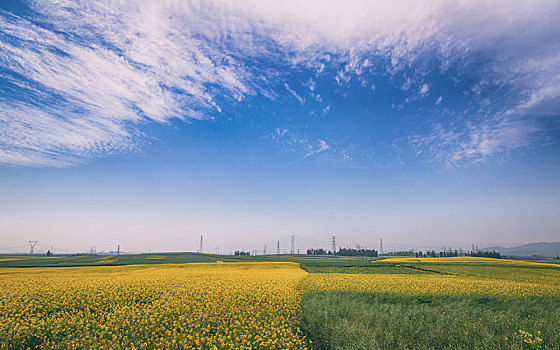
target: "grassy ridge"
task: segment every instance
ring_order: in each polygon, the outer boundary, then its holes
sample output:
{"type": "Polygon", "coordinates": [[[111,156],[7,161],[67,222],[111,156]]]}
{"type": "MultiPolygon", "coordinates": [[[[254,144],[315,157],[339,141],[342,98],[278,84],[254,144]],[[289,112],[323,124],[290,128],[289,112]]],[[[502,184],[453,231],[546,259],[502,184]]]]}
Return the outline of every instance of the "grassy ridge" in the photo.
{"type": "Polygon", "coordinates": [[[560,299],[556,297],[535,297],[511,298],[469,295],[465,296],[419,296],[399,294],[380,294],[344,291],[320,291],[306,294],[302,302],[303,313],[302,328],[320,349],[556,349],[560,347],[560,299]]]}

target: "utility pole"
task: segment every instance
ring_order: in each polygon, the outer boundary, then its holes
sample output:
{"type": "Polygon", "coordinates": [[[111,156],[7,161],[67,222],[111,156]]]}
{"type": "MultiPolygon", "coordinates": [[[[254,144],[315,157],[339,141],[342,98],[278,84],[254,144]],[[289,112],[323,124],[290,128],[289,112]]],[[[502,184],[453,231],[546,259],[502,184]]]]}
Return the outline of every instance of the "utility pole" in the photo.
{"type": "Polygon", "coordinates": [[[29,254],[33,254],[34,253],[34,249],[36,245],[39,242],[35,240],[31,240],[29,241],[28,241],[30,246],[30,250],[29,254]]]}
{"type": "Polygon", "coordinates": [[[295,236],[293,235],[289,236],[291,237],[291,245],[290,254],[293,255],[295,251],[294,250],[294,244],[295,236]]]}
{"type": "Polygon", "coordinates": [[[201,234],[200,238],[200,242],[199,251],[197,252],[202,253],[203,253],[203,237],[201,234]]]}
{"type": "Polygon", "coordinates": [[[280,243],[281,242],[277,241],[277,245],[276,254],[279,255],[280,255],[280,243]]]}
{"type": "Polygon", "coordinates": [[[117,255],[120,255],[120,243],[117,248],[117,255]]]}
{"type": "Polygon", "coordinates": [[[335,255],[336,253],[336,236],[332,235],[331,237],[332,249],[332,254],[335,255]]]}

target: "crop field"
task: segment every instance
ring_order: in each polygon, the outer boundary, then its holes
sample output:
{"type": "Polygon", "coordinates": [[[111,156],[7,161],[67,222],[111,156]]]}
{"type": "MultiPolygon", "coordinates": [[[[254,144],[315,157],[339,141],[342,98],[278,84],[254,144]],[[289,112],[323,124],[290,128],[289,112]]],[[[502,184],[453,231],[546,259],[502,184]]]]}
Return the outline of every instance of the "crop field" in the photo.
{"type": "Polygon", "coordinates": [[[349,290],[369,292],[419,294],[461,295],[468,294],[514,296],[560,296],[560,269],[557,265],[500,259],[476,258],[467,258],[425,258],[421,259],[403,258],[379,260],[369,263],[373,265],[397,268],[401,267],[408,271],[417,272],[411,275],[399,273],[389,274],[343,274],[339,273],[317,274],[312,274],[304,281],[303,286],[306,290],[349,290]]]}
{"type": "MultiPolygon", "coordinates": [[[[393,349],[558,349],[560,345],[560,266],[552,264],[478,258],[453,258],[419,259],[397,258],[368,261],[358,258],[288,256],[235,259],[231,262],[218,261],[219,256],[160,254],[136,256],[87,257],[85,265],[95,262],[96,266],[0,268],[0,349],[393,349]],[[113,265],[127,260],[142,261],[143,265],[113,265]],[[178,263],[190,259],[206,263],[178,263]],[[109,266],[98,266],[108,261],[109,266]]],[[[27,266],[43,261],[49,266],[56,261],[78,263],[76,257],[43,259],[12,256],[0,257],[0,263],[27,266]]]]}
{"type": "Polygon", "coordinates": [[[370,264],[405,268],[417,274],[310,274],[298,287],[304,289],[302,326],[318,348],[326,349],[560,349],[560,266],[530,262],[467,257],[463,258],[441,258],[429,259],[394,258],[375,261],[370,264]]]}
{"type": "Polygon", "coordinates": [[[288,349],[292,348],[303,349],[309,347],[309,342],[297,327],[300,298],[295,286],[307,273],[294,263],[242,263],[238,264],[216,263],[175,265],[104,267],[5,269],[0,272],[0,329],[1,349],[221,349],[288,349]]]}
{"type": "Polygon", "coordinates": [[[558,320],[560,319],[559,302],[557,297],[510,297],[470,295],[421,295],[386,293],[376,293],[345,291],[320,291],[306,294],[303,300],[303,327],[312,337],[317,347],[323,349],[558,349],[560,335],[558,320]]]}

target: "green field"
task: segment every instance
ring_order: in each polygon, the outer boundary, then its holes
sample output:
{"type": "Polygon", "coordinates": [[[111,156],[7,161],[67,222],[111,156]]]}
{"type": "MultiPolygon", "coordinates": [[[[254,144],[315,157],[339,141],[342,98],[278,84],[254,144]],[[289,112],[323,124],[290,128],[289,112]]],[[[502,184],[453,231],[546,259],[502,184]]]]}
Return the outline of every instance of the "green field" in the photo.
{"type": "Polygon", "coordinates": [[[422,296],[395,294],[381,294],[339,291],[308,293],[302,301],[303,313],[303,326],[321,349],[546,349],[557,349],[560,342],[560,310],[558,297],[536,297],[512,298],[481,296],[422,296]]]}
{"type": "Polygon", "coordinates": [[[0,278],[3,271],[13,275],[20,271],[44,271],[51,267],[72,267],[91,266],[155,265],[170,266],[187,263],[246,262],[297,262],[308,274],[299,282],[298,293],[302,296],[298,320],[299,328],[316,349],[560,349],[560,266],[554,261],[531,262],[480,258],[438,258],[434,259],[384,258],[370,260],[357,257],[292,255],[234,256],[188,253],[157,253],[112,256],[61,256],[49,257],[18,255],[0,255],[0,278]]]}
{"type": "Polygon", "coordinates": [[[414,294],[412,285],[420,281],[409,277],[410,291],[404,285],[402,293],[345,290],[315,291],[305,294],[302,303],[303,315],[302,326],[321,349],[560,349],[560,295],[557,290],[560,285],[560,267],[544,263],[487,259],[471,262],[470,259],[389,259],[376,261],[371,264],[388,268],[406,268],[419,273],[434,274],[451,278],[462,278],[466,283],[473,280],[479,283],[496,283],[495,293],[499,294],[504,283],[537,287],[536,291],[551,287],[555,288],[549,295],[533,296],[505,296],[493,295],[493,287],[484,295],[473,293],[463,294],[464,290],[457,288],[458,296],[453,291],[444,295],[430,295],[429,288],[423,290],[429,294],[414,294]]]}
{"type": "Polygon", "coordinates": [[[266,261],[295,262],[300,263],[301,267],[310,273],[418,273],[415,271],[391,264],[377,265],[372,264],[371,260],[358,257],[287,255],[288,254],[259,256],[239,256],[191,253],[154,253],[149,254],[105,255],[64,255],[49,257],[44,256],[14,255],[0,255],[0,267],[66,267],[89,266],[115,266],[137,264],[171,264],[194,263],[213,263],[217,261],[230,262],[266,261]]]}

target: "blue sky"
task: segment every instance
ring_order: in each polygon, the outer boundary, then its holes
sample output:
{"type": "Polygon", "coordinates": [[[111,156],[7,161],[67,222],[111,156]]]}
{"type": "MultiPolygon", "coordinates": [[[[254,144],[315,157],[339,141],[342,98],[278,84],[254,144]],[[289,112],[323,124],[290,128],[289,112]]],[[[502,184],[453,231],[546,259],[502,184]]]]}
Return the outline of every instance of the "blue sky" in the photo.
{"type": "Polygon", "coordinates": [[[560,196],[559,118],[560,106],[560,5],[557,1],[483,2],[402,1],[389,4],[379,1],[276,2],[272,1],[166,1],[147,4],[130,1],[34,1],[2,2],[0,10],[0,247],[22,247],[27,240],[36,239],[45,247],[78,252],[94,245],[109,251],[119,244],[126,250],[197,250],[199,235],[204,234],[207,250],[226,252],[273,247],[278,240],[287,249],[290,235],[295,235],[297,248],[328,247],[330,235],[336,235],[341,244],[377,246],[381,237],[389,248],[463,247],[560,240],[560,196]]]}

